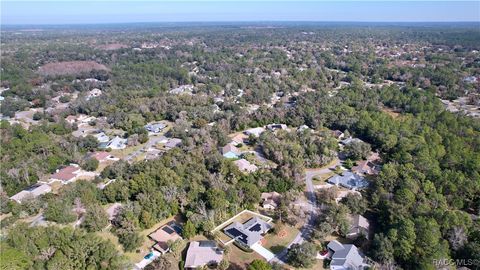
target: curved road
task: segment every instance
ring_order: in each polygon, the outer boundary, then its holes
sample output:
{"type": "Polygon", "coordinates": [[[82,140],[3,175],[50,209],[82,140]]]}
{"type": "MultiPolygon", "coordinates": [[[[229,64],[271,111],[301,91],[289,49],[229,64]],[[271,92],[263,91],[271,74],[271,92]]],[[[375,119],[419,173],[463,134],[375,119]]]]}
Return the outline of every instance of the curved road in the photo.
{"type": "Polygon", "coordinates": [[[293,244],[300,244],[304,242],[313,231],[315,221],[319,211],[317,207],[316,199],[312,180],[314,176],[330,173],[332,168],[334,168],[338,165],[340,165],[340,160],[337,159],[334,164],[330,167],[323,168],[319,169],[307,169],[305,174],[306,192],[306,196],[308,200],[308,213],[309,215],[306,222],[303,226],[300,231],[290,244],[283,250],[275,255],[275,257],[269,262],[274,262],[282,264],[286,263],[288,250],[293,244]]]}

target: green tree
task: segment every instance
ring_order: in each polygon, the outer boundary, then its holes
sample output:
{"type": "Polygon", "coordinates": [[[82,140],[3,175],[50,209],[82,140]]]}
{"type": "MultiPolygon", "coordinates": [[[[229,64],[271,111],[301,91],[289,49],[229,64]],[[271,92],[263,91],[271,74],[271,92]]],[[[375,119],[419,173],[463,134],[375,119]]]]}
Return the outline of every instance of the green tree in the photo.
{"type": "Polygon", "coordinates": [[[188,220],[185,225],[182,232],[184,238],[189,239],[190,239],[196,235],[196,228],[194,224],[189,220],[188,220]]]}
{"type": "Polygon", "coordinates": [[[30,269],[33,263],[29,256],[28,256],[19,250],[13,248],[4,243],[0,243],[0,269],[3,270],[30,269]]]}
{"type": "Polygon", "coordinates": [[[271,270],[272,268],[270,264],[263,260],[256,259],[252,261],[248,267],[248,270],[271,270]]]}
{"type": "Polygon", "coordinates": [[[88,231],[92,232],[101,230],[107,226],[109,222],[108,216],[107,214],[101,206],[96,204],[88,207],[85,216],[82,226],[83,227],[88,231]]]}
{"type": "Polygon", "coordinates": [[[301,244],[296,244],[292,245],[287,254],[288,262],[293,266],[298,267],[309,268],[315,263],[317,252],[315,245],[309,242],[304,242],[301,244]]]}
{"type": "Polygon", "coordinates": [[[99,164],[99,161],[95,158],[88,158],[84,160],[80,164],[82,168],[87,171],[94,171],[98,168],[99,164]]]}
{"type": "Polygon", "coordinates": [[[68,223],[75,221],[76,217],[73,212],[71,207],[72,206],[60,200],[53,200],[53,199],[48,202],[48,205],[43,214],[46,220],[65,224],[68,223]]]}

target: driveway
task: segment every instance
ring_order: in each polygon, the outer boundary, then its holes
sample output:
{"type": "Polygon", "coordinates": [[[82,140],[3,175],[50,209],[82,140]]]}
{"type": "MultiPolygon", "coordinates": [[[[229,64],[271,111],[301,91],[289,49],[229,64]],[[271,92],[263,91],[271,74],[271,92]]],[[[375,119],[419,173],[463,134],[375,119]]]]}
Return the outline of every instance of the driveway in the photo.
{"type": "Polygon", "coordinates": [[[329,167],[317,169],[307,169],[305,175],[306,191],[306,195],[308,202],[307,207],[309,216],[308,214],[307,220],[301,230],[290,244],[273,258],[272,262],[282,263],[286,263],[288,250],[293,244],[300,244],[304,242],[309,236],[312,232],[314,228],[316,218],[320,210],[317,205],[316,200],[314,186],[312,180],[314,176],[330,173],[333,167],[334,168],[340,164],[340,160],[337,159],[337,161],[329,167]]]}
{"type": "Polygon", "coordinates": [[[272,252],[264,247],[259,243],[258,242],[251,246],[252,251],[253,250],[263,257],[268,261],[270,261],[276,256],[272,252]]]}

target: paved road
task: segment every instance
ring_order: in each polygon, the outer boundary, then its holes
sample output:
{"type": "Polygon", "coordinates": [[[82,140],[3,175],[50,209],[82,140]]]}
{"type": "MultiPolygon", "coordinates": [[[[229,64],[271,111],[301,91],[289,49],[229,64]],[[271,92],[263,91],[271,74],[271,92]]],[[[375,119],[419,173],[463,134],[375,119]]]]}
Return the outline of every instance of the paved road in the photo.
{"type": "Polygon", "coordinates": [[[297,235],[289,245],[281,252],[277,254],[271,261],[283,264],[287,262],[287,253],[289,248],[294,244],[300,244],[304,242],[309,236],[312,232],[314,227],[316,218],[319,214],[319,210],[317,206],[313,183],[312,180],[314,176],[330,173],[332,168],[334,168],[341,163],[338,159],[331,167],[324,168],[318,169],[307,169],[305,177],[306,189],[306,195],[308,202],[308,216],[306,222],[297,235]]]}
{"type": "Polygon", "coordinates": [[[159,142],[165,139],[167,139],[163,136],[150,136],[149,139],[145,145],[137,150],[131,153],[124,158],[124,159],[129,162],[134,160],[133,159],[151,147],[155,145],[159,142]]]}

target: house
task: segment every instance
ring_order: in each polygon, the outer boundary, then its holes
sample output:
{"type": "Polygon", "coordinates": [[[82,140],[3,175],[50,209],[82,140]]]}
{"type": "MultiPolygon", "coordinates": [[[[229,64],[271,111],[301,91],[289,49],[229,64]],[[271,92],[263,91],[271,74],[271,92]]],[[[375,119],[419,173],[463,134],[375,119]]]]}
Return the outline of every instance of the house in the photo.
{"type": "Polygon", "coordinates": [[[100,89],[96,88],[92,89],[94,90],[89,91],[89,93],[87,95],[86,100],[91,100],[89,99],[94,98],[99,96],[103,93],[102,92],[100,89]]]}
{"type": "Polygon", "coordinates": [[[169,138],[167,142],[166,142],[164,146],[165,148],[170,149],[174,148],[178,146],[182,143],[182,140],[178,138],[169,138]]]}
{"type": "Polygon", "coordinates": [[[304,132],[305,130],[309,130],[310,129],[307,125],[304,125],[300,126],[297,130],[297,132],[304,132]]]}
{"type": "Polygon", "coordinates": [[[288,130],[287,125],[283,124],[269,124],[265,127],[268,127],[266,128],[272,131],[279,130],[288,130]]]}
{"type": "Polygon", "coordinates": [[[281,196],[280,194],[276,192],[272,192],[266,193],[265,192],[261,194],[262,204],[263,208],[265,209],[272,210],[276,209],[276,208],[280,202],[281,196]]]}
{"type": "Polygon", "coordinates": [[[118,158],[117,158],[108,152],[102,151],[98,151],[100,152],[95,152],[91,154],[91,157],[96,159],[100,162],[113,161],[117,161],[120,159],[118,158]]]}
{"type": "Polygon", "coordinates": [[[467,76],[469,77],[465,77],[463,80],[464,82],[469,83],[475,83],[477,82],[477,78],[474,76],[467,76]]]}
{"type": "Polygon", "coordinates": [[[256,165],[252,164],[248,161],[244,159],[241,159],[234,161],[234,164],[238,167],[240,171],[245,172],[252,173],[250,172],[254,172],[259,169],[258,168],[256,165]]]}
{"type": "Polygon", "coordinates": [[[331,258],[330,267],[331,270],[342,270],[359,269],[357,270],[367,269],[368,264],[364,263],[364,258],[360,254],[356,246],[351,244],[342,244],[335,240],[328,243],[327,247],[333,254],[331,258]]]}
{"type": "Polygon", "coordinates": [[[338,186],[339,185],[346,188],[354,190],[366,188],[369,184],[369,182],[363,177],[355,173],[353,173],[349,171],[343,173],[343,175],[336,175],[328,179],[327,182],[338,186]]]}
{"type": "Polygon", "coordinates": [[[50,186],[46,184],[36,184],[32,186],[27,188],[9,198],[19,203],[22,203],[22,201],[31,198],[35,198],[41,195],[51,192],[52,190],[50,186]]]}
{"type": "Polygon", "coordinates": [[[153,124],[148,124],[143,127],[149,132],[154,133],[158,133],[162,131],[162,130],[166,128],[166,125],[162,123],[151,123],[153,124]]]}
{"type": "Polygon", "coordinates": [[[228,144],[222,148],[221,151],[223,156],[227,158],[238,158],[240,155],[241,154],[239,149],[233,145],[232,144],[228,144]]]}
{"type": "Polygon", "coordinates": [[[77,116],[72,115],[68,115],[65,119],[66,122],[70,124],[74,124],[77,120],[77,116]]]}
{"type": "Polygon", "coordinates": [[[115,137],[107,143],[105,148],[118,149],[125,149],[126,147],[127,139],[125,139],[121,138],[117,136],[115,137]]]}
{"type": "Polygon", "coordinates": [[[58,170],[53,174],[50,176],[49,183],[52,183],[58,181],[63,183],[64,184],[70,183],[76,181],[81,174],[82,173],[82,169],[76,164],[71,164],[68,166],[58,170]]]}
{"type": "Polygon", "coordinates": [[[363,142],[362,140],[357,138],[353,138],[350,136],[351,137],[342,140],[341,143],[344,145],[348,145],[354,143],[358,143],[363,142]]]}
{"type": "Polygon", "coordinates": [[[259,137],[265,130],[265,128],[261,127],[255,127],[257,128],[252,128],[245,131],[243,132],[247,135],[252,135],[256,137],[259,137]]]}
{"type": "Polygon", "coordinates": [[[336,139],[341,140],[345,137],[344,133],[339,130],[336,130],[332,131],[332,133],[333,135],[336,139]]]}
{"type": "Polygon", "coordinates": [[[93,135],[97,140],[100,144],[109,142],[110,140],[110,138],[103,132],[99,132],[101,133],[98,133],[94,135],[93,135]]]}
{"type": "Polygon", "coordinates": [[[155,159],[161,155],[164,152],[156,148],[151,147],[147,149],[146,152],[145,160],[150,160],[155,159]]]}
{"type": "Polygon", "coordinates": [[[352,167],[351,171],[352,170],[355,173],[362,175],[368,174],[369,175],[374,175],[379,173],[380,169],[378,165],[376,165],[370,161],[366,160],[361,160],[363,161],[358,161],[356,166],[352,167]]]}
{"type": "Polygon", "coordinates": [[[349,218],[351,224],[348,232],[346,236],[347,238],[351,239],[355,239],[360,236],[364,235],[367,239],[368,238],[369,232],[369,223],[367,219],[361,215],[353,215],[353,216],[349,218]]]}
{"type": "Polygon", "coordinates": [[[264,236],[272,227],[270,224],[261,219],[257,217],[253,217],[244,223],[234,222],[229,225],[223,229],[224,233],[230,237],[235,239],[236,243],[243,247],[247,248],[251,248],[255,244],[259,242],[264,236]]]}
{"type": "Polygon", "coordinates": [[[192,241],[189,245],[186,256],[185,263],[184,265],[185,269],[197,269],[204,266],[213,267],[217,266],[221,262],[223,258],[223,250],[217,246],[216,242],[212,241],[192,241]]]}
{"type": "Polygon", "coordinates": [[[191,95],[194,88],[193,85],[182,85],[178,87],[170,90],[169,93],[172,94],[189,94],[191,95]]]}
{"type": "Polygon", "coordinates": [[[237,146],[244,143],[244,139],[245,139],[248,137],[244,134],[238,134],[234,136],[230,139],[232,140],[231,143],[232,144],[235,146],[237,146]]]}
{"type": "Polygon", "coordinates": [[[149,238],[155,242],[153,248],[163,254],[167,253],[169,250],[169,242],[174,242],[174,241],[182,239],[180,235],[181,229],[178,224],[172,221],[167,224],[159,228],[155,231],[148,235],[149,238]]]}

